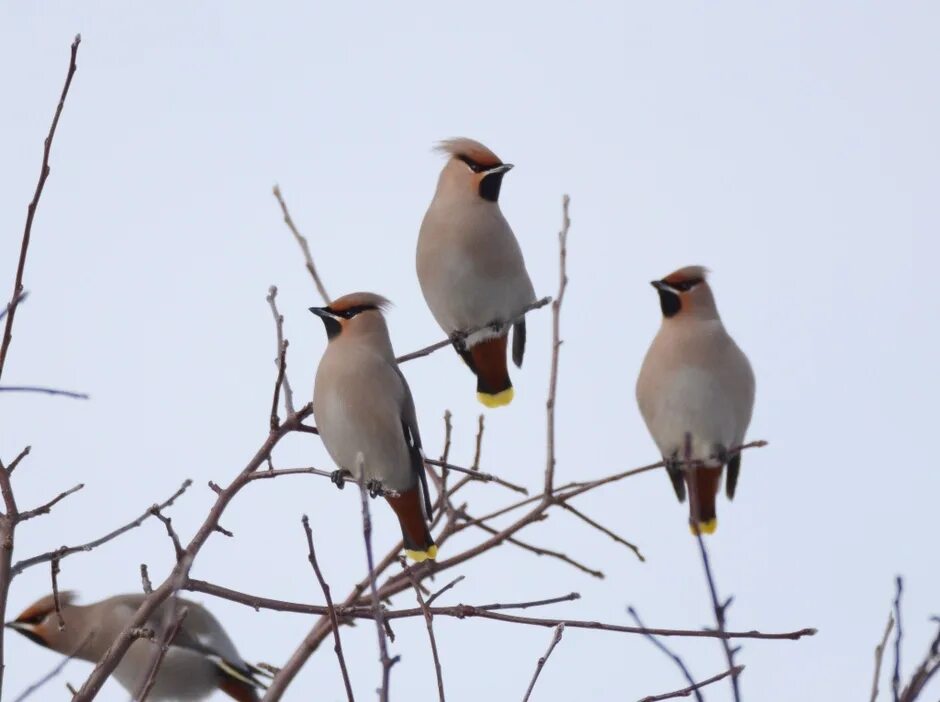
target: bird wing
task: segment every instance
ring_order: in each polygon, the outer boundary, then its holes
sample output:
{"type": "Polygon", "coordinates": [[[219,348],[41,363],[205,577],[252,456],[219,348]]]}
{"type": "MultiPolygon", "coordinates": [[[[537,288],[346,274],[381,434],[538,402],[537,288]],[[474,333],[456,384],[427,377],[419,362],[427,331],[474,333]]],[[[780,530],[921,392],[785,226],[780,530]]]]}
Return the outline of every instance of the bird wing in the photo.
{"type": "Polygon", "coordinates": [[[394,367],[400,381],[402,390],[400,414],[403,432],[411,461],[411,465],[421,484],[424,506],[427,518],[431,518],[432,508],[425,470],[425,465],[421,439],[417,421],[414,400],[408,384],[400,369],[395,365],[394,367]]]}

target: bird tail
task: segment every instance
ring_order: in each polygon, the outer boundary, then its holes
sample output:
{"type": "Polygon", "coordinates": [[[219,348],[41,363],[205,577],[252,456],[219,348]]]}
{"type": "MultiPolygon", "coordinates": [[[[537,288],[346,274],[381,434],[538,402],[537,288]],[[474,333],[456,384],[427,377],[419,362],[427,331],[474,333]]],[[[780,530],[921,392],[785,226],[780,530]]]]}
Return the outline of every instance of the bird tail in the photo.
{"type": "Polygon", "coordinates": [[[507,368],[507,347],[508,333],[482,341],[470,348],[468,352],[471,361],[470,366],[477,377],[477,396],[479,401],[487,407],[492,408],[508,405],[513,400],[514,392],[507,368]]]}
{"type": "Polygon", "coordinates": [[[397,498],[386,494],[386,499],[398,517],[402,531],[406,555],[414,561],[435,560],[437,553],[437,548],[430,533],[422,504],[421,489],[417,486],[409,490],[400,493],[397,498]]]}
{"type": "Polygon", "coordinates": [[[262,683],[254,678],[253,672],[249,669],[244,670],[220,658],[214,658],[213,661],[216,665],[219,673],[219,689],[237,702],[256,702],[260,700],[257,690],[265,688],[262,683]]]}
{"type": "Polygon", "coordinates": [[[690,500],[690,530],[692,534],[713,534],[717,528],[716,505],[716,498],[719,488],[722,470],[720,467],[714,468],[702,467],[684,471],[689,490],[690,500]]]}

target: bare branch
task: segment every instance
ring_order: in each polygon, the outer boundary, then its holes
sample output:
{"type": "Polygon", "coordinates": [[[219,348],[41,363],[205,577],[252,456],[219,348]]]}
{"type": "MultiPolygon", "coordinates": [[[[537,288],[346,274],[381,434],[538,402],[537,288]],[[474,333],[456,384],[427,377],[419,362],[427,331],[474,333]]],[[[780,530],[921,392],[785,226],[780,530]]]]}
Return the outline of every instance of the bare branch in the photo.
{"type": "Polygon", "coordinates": [[[442,461],[438,460],[425,458],[425,463],[439,467],[445,470],[459,472],[465,474],[469,479],[484,482],[494,482],[516,492],[523,494],[528,495],[528,490],[524,487],[510,482],[497,476],[471,468],[466,468],[442,461]]]}
{"type": "MultiPolygon", "coordinates": [[[[694,693],[697,702],[705,702],[689,670],[680,656],[673,652],[664,644],[658,640],[655,636],[647,635],[648,639],[661,651],[673,660],[691,686],[685,689],[694,693]]],[[[639,616],[638,612],[632,607],[628,607],[628,612],[639,627],[645,626],[639,616]]],[[[682,696],[688,696],[688,692],[682,696]]]]}
{"type": "MultiPolygon", "coordinates": [[[[379,691],[380,702],[388,702],[389,696],[389,681],[391,668],[398,661],[399,657],[391,658],[389,656],[386,639],[385,621],[382,607],[378,592],[371,540],[372,531],[371,518],[369,510],[367,492],[365,486],[360,482],[360,493],[362,509],[363,531],[369,576],[369,583],[378,636],[379,649],[382,668],[382,682],[379,691]]],[[[361,477],[365,475],[363,454],[359,453],[357,457],[358,473],[361,477]]]]}
{"type": "Polygon", "coordinates": [[[162,514],[158,505],[151,506],[151,513],[164,524],[168,535],[172,542],[177,562],[182,559],[184,552],[179,538],[172,525],[172,520],[162,514]]]}
{"type": "MultiPolygon", "coordinates": [[[[923,660],[913,672],[910,680],[901,693],[901,702],[915,702],[933,677],[940,669],[940,628],[931,643],[923,660]]],[[[940,618],[934,617],[933,622],[940,624],[940,618]]]]}
{"type": "Polygon", "coordinates": [[[672,692],[659,695],[650,696],[642,698],[639,702],[658,702],[662,700],[671,699],[681,697],[687,697],[692,693],[706,686],[724,679],[729,676],[734,680],[744,669],[744,665],[739,665],[698,683],[694,683],[689,687],[672,692]]]}
{"type": "Polygon", "coordinates": [[[902,630],[901,611],[900,605],[903,589],[903,581],[901,577],[897,575],[896,580],[896,594],[894,602],[895,619],[896,627],[894,653],[894,670],[892,680],[892,689],[894,702],[900,702],[900,694],[901,680],[900,676],[901,658],[901,646],[903,634],[902,630]]]}
{"type": "Polygon", "coordinates": [[[880,643],[875,647],[875,664],[870,702],[876,702],[879,691],[879,681],[881,672],[884,649],[886,648],[888,638],[894,626],[894,619],[890,612],[883,636],[880,643]]]}
{"type": "Polygon", "coordinates": [[[568,281],[566,270],[567,250],[567,238],[570,225],[569,210],[570,197],[564,194],[562,203],[563,213],[563,224],[558,236],[559,242],[559,285],[558,294],[552,305],[552,345],[551,366],[548,398],[546,403],[547,415],[547,451],[544,489],[545,495],[551,495],[554,487],[555,455],[555,415],[554,411],[556,398],[560,347],[562,342],[560,338],[560,311],[568,281]]]}
{"type": "Polygon", "coordinates": [[[6,472],[11,475],[22,459],[26,457],[31,451],[31,446],[26,446],[6,468],[6,472]]]}
{"type": "MultiPolygon", "coordinates": [[[[450,346],[453,342],[453,338],[448,338],[427,346],[416,351],[400,356],[395,360],[400,364],[426,356],[440,349],[450,346]]],[[[501,328],[508,328],[521,319],[529,312],[543,307],[551,302],[551,297],[544,297],[539,300],[524,307],[516,314],[510,318],[501,322],[501,328]]],[[[478,331],[494,326],[493,322],[462,331],[454,336],[460,338],[466,337],[478,331]]]]}
{"type": "Polygon", "coordinates": [[[465,579],[466,576],[461,575],[448,583],[429,597],[427,601],[428,607],[439,597],[451,589],[460,582],[465,579]]]}
{"type": "Polygon", "coordinates": [[[616,542],[625,546],[633,552],[641,562],[645,562],[645,557],[642,555],[637,546],[619,536],[614,532],[601,525],[566,502],[561,502],[562,507],[579,518],[586,523],[602,533],[608,536],[616,542]]]}
{"type": "Polygon", "coordinates": [[[17,306],[24,301],[28,296],[28,291],[23,290],[6,306],[0,310],[0,322],[6,316],[10,308],[17,306]]]}
{"type": "MultiPolygon", "coordinates": [[[[12,575],[17,575],[26,569],[33,566],[50,561],[55,558],[62,559],[77,552],[88,552],[106,543],[139,526],[153,515],[151,506],[144,513],[134,520],[98,539],[77,546],[65,547],[19,561],[12,567],[12,575]]],[[[181,486],[170,498],[159,505],[160,510],[165,509],[173,504],[192,484],[192,480],[186,480],[181,486]]]]}
{"type": "Polygon", "coordinates": [[[89,394],[38,386],[0,386],[0,392],[10,392],[37,393],[58,396],[64,396],[69,398],[86,400],[90,398],[89,394]]]}
{"type": "Polygon", "coordinates": [[[433,615],[422,595],[420,586],[412,571],[402,558],[401,564],[406,574],[408,574],[416,594],[416,598],[423,613],[429,637],[436,677],[440,702],[445,702],[445,696],[441,665],[433,628],[433,615]]]}
{"type": "Polygon", "coordinates": [[[306,266],[321,297],[326,305],[330,304],[331,300],[316,270],[310,251],[308,242],[306,238],[300,234],[291,217],[278,185],[273,186],[273,193],[277,200],[281,208],[284,220],[301,249],[304,257],[306,266]]]}
{"type": "Polygon", "coordinates": [[[79,484],[63,492],[62,492],[54,498],[46,503],[36,508],[26,511],[20,513],[19,521],[25,521],[41,515],[48,514],[55,505],[62,500],[84,488],[84,484],[79,484]]]}
{"type": "Polygon", "coordinates": [[[544,666],[554,649],[560,641],[564,631],[565,626],[563,623],[557,625],[554,630],[553,636],[545,655],[539,658],[537,664],[535,671],[524,696],[523,702],[528,701],[540,674],[544,666]]]}
{"type": "Polygon", "coordinates": [[[57,618],[57,624],[60,631],[65,628],[65,622],[62,615],[58,583],[58,575],[60,571],[60,560],[54,557],[51,563],[51,580],[55,613],[57,618]]]}
{"type": "MultiPolygon", "coordinates": [[[[272,285],[266,298],[272,311],[276,327],[277,355],[275,359],[275,365],[280,369],[281,363],[282,347],[286,355],[287,341],[284,336],[283,329],[283,315],[280,314],[276,305],[277,287],[272,285]]],[[[292,389],[288,378],[285,373],[282,378],[283,382],[285,409],[288,415],[295,413],[292,389]]]]}
{"type": "Polygon", "coordinates": [[[140,570],[143,593],[150,595],[153,591],[152,583],[149,577],[149,573],[147,565],[144,563],[140,563],[140,570]]]}
{"type": "MultiPolygon", "coordinates": [[[[29,203],[11,301],[6,307],[5,326],[0,349],[0,376],[2,376],[8,351],[12,338],[12,329],[17,308],[24,296],[23,277],[34,217],[48,176],[50,172],[49,159],[51,148],[58,124],[73,77],[77,69],[76,56],[81,39],[80,35],[76,35],[70,49],[70,61],[64,85],[44,145],[41,170],[33,197],[29,203]]],[[[0,673],[2,673],[2,658],[0,658],[0,673]]],[[[2,655],[2,647],[0,647],[0,655],[2,655]]]]}
{"type": "Polygon", "coordinates": [[[184,607],[174,607],[168,613],[173,612],[170,623],[165,626],[155,655],[139,693],[135,697],[136,702],[145,702],[155,683],[158,672],[171,645],[188,613],[188,609],[184,607]]]}
{"type": "Polygon", "coordinates": [[[307,515],[303,515],[302,522],[306,537],[308,548],[308,559],[323,592],[331,623],[334,639],[334,647],[349,702],[354,702],[354,697],[345,660],[343,653],[339,630],[339,625],[329,586],[325,580],[319,567],[316,557],[312,533],[307,515]]]}
{"type": "Polygon", "coordinates": [[[31,685],[18,696],[15,698],[14,702],[24,702],[34,693],[60,674],[65,667],[81,650],[94,634],[94,631],[88,633],[74,650],[65,657],[48,673],[31,685]]]}

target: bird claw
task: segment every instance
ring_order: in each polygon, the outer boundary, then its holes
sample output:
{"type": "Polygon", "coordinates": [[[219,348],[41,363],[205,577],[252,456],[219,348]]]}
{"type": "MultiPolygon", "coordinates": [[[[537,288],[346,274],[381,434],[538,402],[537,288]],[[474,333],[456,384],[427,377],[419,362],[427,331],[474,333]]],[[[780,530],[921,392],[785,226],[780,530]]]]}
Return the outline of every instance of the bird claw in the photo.
{"type": "Polygon", "coordinates": [[[350,473],[344,469],[338,469],[333,471],[330,475],[330,480],[336,485],[338,489],[343,489],[345,486],[345,481],[346,477],[350,476],[350,473]]]}
{"type": "Polygon", "coordinates": [[[370,496],[373,499],[378,496],[384,494],[384,489],[382,484],[380,480],[376,479],[370,479],[366,485],[370,496]]]}

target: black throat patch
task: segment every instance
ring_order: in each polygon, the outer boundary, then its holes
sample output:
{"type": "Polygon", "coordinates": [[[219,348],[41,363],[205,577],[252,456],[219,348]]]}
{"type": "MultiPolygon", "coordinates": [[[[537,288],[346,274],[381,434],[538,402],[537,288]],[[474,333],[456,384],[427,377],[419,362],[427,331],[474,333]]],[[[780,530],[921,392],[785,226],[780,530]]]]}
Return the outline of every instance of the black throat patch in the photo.
{"type": "Polygon", "coordinates": [[[324,324],[328,338],[331,340],[341,333],[341,324],[335,319],[328,316],[321,317],[324,324]]]}
{"type": "Polygon", "coordinates": [[[480,196],[485,200],[497,203],[500,192],[502,180],[506,172],[498,172],[485,175],[480,182],[479,189],[480,196]]]}
{"type": "Polygon", "coordinates": [[[681,303],[678,295],[668,290],[658,289],[657,291],[659,295],[661,308],[664,317],[670,318],[676,315],[681,310],[681,303]]]}

